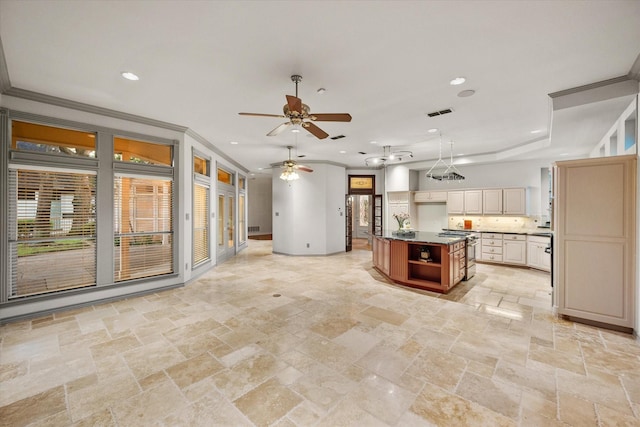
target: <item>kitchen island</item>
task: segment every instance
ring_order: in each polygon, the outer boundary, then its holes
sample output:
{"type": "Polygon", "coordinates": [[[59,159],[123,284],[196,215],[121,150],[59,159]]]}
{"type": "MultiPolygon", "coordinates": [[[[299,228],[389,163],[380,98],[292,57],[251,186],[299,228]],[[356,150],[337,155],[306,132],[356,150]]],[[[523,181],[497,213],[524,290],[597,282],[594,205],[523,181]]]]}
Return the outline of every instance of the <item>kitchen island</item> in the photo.
{"type": "Polygon", "coordinates": [[[465,236],[442,236],[438,233],[417,231],[409,236],[397,235],[388,231],[381,236],[374,236],[373,243],[373,264],[375,268],[395,283],[436,292],[446,293],[463,279],[466,262],[465,249],[465,236]],[[429,256],[425,256],[428,251],[429,256]]]}

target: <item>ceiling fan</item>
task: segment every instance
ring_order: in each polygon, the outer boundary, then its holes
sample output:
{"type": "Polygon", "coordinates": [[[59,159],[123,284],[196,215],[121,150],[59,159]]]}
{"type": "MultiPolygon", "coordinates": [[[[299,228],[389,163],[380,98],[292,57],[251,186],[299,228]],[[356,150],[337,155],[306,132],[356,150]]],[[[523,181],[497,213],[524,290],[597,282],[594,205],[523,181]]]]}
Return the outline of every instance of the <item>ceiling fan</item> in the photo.
{"type": "Polygon", "coordinates": [[[352,118],[350,114],[346,113],[320,113],[312,114],[308,105],[304,104],[298,96],[298,83],[302,80],[302,76],[298,75],[292,75],[291,80],[295,83],[296,89],[296,96],[286,95],[287,102],[283,108],[283,115],[241,112],[240,115],[286,118],[290,120],[280,125],[268,133],[267,136],[274,136],[279,134],[287,128],[291,126],[300,126],[315,136],[319,139],[327,138],[328,134],[313,123],[313,121],[325,121],[350,122],[352,118]]]}
{"type": "Polygon", "coordinates": [[[294,146],[287,146],[289,153],[288,159],[284,161],[281,166],[283,170],[279,178],[288,181],[294,180],[299,178],[296,170],[307,172],[313,172],[313,169],[303,165],[297,164],[291,157],[291,150],[294,146]]]}

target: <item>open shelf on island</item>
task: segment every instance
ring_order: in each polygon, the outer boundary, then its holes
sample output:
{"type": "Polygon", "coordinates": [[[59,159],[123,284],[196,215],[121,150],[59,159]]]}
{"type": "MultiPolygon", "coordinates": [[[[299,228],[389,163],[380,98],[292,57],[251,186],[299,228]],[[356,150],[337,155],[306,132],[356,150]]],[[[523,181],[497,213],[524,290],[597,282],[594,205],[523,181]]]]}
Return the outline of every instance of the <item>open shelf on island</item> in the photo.
{"type": "Polygon", "coordinates": [[[401,239],[374,236],[375,241],[373,258],[375,267],[393,281],[397,283],[431,291],[446,293],[461,280],[460,276],[453,276],[454,266],[459,269],[461,263],[459,255],[454,255],[459,249],[460,243],[456,241],[444,243],[435,243],[431,241],[409,241],[401,239]]]}

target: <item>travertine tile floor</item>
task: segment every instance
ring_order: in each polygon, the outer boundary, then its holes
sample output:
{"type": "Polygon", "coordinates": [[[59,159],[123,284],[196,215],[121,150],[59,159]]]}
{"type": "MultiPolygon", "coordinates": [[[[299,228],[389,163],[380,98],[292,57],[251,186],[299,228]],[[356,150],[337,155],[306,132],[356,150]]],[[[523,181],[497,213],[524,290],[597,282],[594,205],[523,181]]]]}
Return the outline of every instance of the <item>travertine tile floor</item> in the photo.
{"type": "Polygon", "coordinates": [[[183,288],[1,326],[0,361],[0,426],[65,426],[69,425],[132,426],[270,426],[461,426],[640,425],[640,344],[630,336],[560,320],[550,314],[549,275],[531,270],[479,265],[476,277],[446,296],[400,288],[386,283],[371,266],[371,252],[359,251],[327,257],[288,257],[271,254],[271,241],[251,241],[247,250],[183,288]]]}

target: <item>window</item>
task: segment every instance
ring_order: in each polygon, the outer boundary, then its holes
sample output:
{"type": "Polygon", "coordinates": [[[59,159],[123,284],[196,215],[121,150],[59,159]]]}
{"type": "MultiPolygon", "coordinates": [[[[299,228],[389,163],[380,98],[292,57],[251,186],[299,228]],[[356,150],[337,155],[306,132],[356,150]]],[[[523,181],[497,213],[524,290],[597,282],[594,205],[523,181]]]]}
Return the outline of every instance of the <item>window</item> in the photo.
{"type": "Polygon", "coordinates": [[[172,147],[169,145],[165,145],[134,140],[121,137],[114,137],[114,159],[118,161],[150,165],[160,165],[173,166],[172,147]]]}
{"type": "Polygon", "coordinates": [[[245,196],[244,192],[241,192],[238,197],[238,222],[239,220],[238,226],[239,230],[238,231],[238,238],[240,243],[244,243],[246,240],[246,226],[245,217],[246,213],[245,200],[245,196]]]}
{"type": "Polygon", "coordinates": [[[209,186],[194,182],[194,188],[193,235],[193,266],[210,259],[209,242],[209,186]]]}
{"type": "Polygon", "coordinates": [[[94,172],[67,171],[53,168],[40,168],[24,166],[12,166],[9,171],[9,238],[11,298],[43,294],[96,285],[96,212],[95,207],[96,177],[94,172]]]}
{"type": "Polygon", "coordinates": [[[194,162],[193,166],[194,170],[194,173],[204,176],[210,176],[209,165],[209,160],[194,155],[194,162]]]}
{"type": "Polygon", "coordinates": [[[133,176],[115,175],[114,182],[114,277],[115,282],[173,273],[172,190],[172,179],[148,178],[133,176]]]}
{"type": "Polygon", "coordinates": [[[218,167],[217,172],[217,177],[218,181],[226,184],[233,185],[233,174],[230,173],[218,167]]]}
{"type": "Polygon", "coordinates": [[[12,144],[11,149],[19,151],[25,151],[72,156],[81,157],[89,157],[94,158],[96,155],[96,134],[74,130],[48,126],[24,122],[14,120],[12,123],[12,144]]]}

